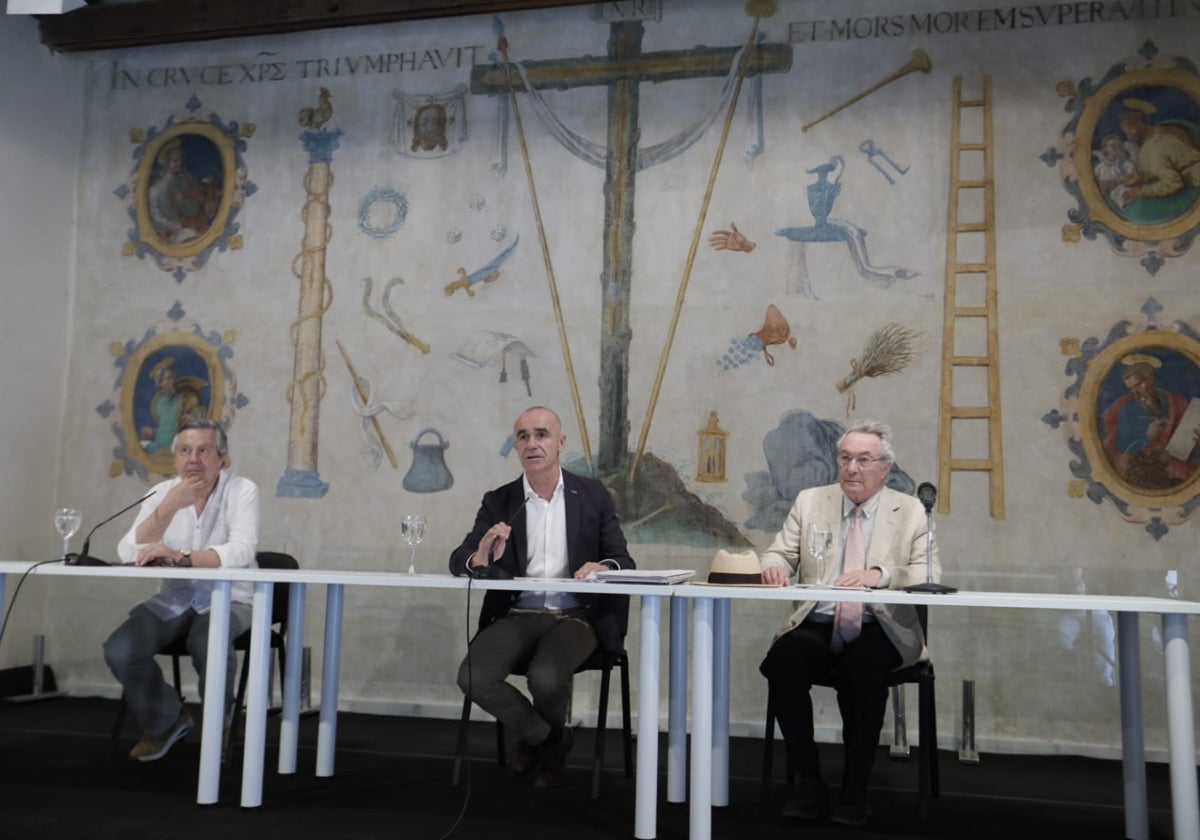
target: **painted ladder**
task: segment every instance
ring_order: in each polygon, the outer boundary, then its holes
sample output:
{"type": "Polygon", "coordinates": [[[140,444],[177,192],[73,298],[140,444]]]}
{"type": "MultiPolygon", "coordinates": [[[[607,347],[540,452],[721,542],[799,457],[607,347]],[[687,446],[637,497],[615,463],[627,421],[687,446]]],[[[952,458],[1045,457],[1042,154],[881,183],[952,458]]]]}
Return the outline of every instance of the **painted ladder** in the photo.
{"type": "Polygon", "coordinates": [[[950,513],[952,472],[985,472],[989,474],[990,516],[998,521],[1005,518],[1000,402],[998,315],[996,278],[995,213],[991,77],[985,74],[980,99],[962,99],[962,76],[954,78],[948,211],[938,449],[938,512],[950,513]],[[976,433],[980,422],[986,424],[986,455],[979,457],[983,439],[976,433]]]}

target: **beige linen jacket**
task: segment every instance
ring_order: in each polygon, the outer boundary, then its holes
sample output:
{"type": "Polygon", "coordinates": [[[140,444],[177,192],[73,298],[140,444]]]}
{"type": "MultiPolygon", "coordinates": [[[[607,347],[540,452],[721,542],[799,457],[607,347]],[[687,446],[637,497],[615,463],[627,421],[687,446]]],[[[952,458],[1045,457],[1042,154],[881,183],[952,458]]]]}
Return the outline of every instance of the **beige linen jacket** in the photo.
{"type": "MultiPolygon", "coordinates": [[[[927,581],[927,519],[923,506],[916,498],[885,487],[881,491],[871,538],[867,550],[867,567],[886,568],[890,576],[888,588],[895,589],[927,581]]],[[[844,495],[839,484],[805,489],[798,496],[782,528],[759,560],[763,570],[773,566],[785,568],[802,583],[817,583],[817,562],[805,545],[804,533],[808,522],[822,521],[830,524],[835,540],[826,558],[826,584],[838,576],[842,547],[839,534],[844,495]]],[[[902,668],[929,657],[915,609],[910,605],[875,604],[871,608],[889,639],[902,655],[902,668]]],[[[776,638],[799,625],[817,603],[811,600],[800,602],[776,638]]],[[[933,581],[941,578],[936,540],[932,548],[933,581]]]]}

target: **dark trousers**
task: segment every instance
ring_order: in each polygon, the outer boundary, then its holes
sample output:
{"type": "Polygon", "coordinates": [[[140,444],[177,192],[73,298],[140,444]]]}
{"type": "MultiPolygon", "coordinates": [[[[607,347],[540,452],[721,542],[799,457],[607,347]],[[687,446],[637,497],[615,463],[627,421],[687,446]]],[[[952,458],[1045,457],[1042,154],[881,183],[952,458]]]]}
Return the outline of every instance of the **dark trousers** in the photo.
{"type": "Polygon", "coordinates": [[[877,622],[865,622],[860,636],[835,655],[830,646],[833,623],[808,620],[776,640],[760,666],[761,673],[767,678],[777,719],[784,737],[789,766],[802,778],[821,779],[818,754],[814,738],[813,710],[810,692],[814,684],[833,685],[843,723],[844,765],[840,797],[842,802],[856,802],[865,796],[869,776],[879,742],[887,700],[889,674],[901,663],[901,657],[877,622]]]}
{"type": "Polygon", "coordinates": [[[552,730],[565,726],[570,703],[574,670],[589,657],[598,644],[592,625],[582,619],[582,610],[565,613],[543,611],[529,612],[511,611],[480,631],[471,643],[468,656],[461,664],[458,675],[458,685],[474,702],[515,733],[518,740],[531,745],[543,743],[552,730]],[[522,666],[525,670],[532,701],[506,678],[522,666]]]}

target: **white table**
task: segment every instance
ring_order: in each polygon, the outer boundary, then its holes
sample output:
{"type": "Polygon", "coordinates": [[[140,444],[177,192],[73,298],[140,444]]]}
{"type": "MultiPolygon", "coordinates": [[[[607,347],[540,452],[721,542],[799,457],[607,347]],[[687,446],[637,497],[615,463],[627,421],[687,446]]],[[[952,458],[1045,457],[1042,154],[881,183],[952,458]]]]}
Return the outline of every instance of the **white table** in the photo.
{"type": "MultiPolygon", "coordinates": [[[[316,771],[318,777],[333,776],[334,770],[344,591],[347,586],[474,590],[493,589],[523,590],[531,587],[528,580],[482,581],[448,575],[410,575],[378,572],[256,568],[252,569],[204,569],[202,575],[216,580],[212,598],[209,650],[218,650],[228,646],[231,582],[248,580],[254,584],[253,608],[241,795],[242,807],[259,807],[262,803],[270,661],[270,629],[274,583],[290,584],[289,610],[278,772],[285,775],[297,772],[301,657],[304,644],[304,612],[308,584],[324,585],[327,589],[316,771]]],[[[656,837],[661,603],[676,592],[673,586],[565,580],[538,581],[538,590],[617,594],[640,596],[640,652],[635,821],[635,838],[646,840],[656,837]]],[[[207,666],[197,804],[214,804],[218,799],[220,776],[220,735],[223,726],[222,701],[225,692],[226,674],[222,657],[210,657],[207,666]]],[[[168,567],[92,566],[68,567],[55,563],[37,566],[32,575],[133,579],[196,578],[197,570],[168,567]]],[[[6,576],[24,573],[36,564],[0,560],[0,619],[3,611],[6,576]]],[[[686,626],[672,611],[672,651],[683,649],[686,626]]],[[[682,779],[680,755],[672,749],[672,776],[682,779]]],[[[686,680],[679,680],[672,668],[672,691],[682,698],[686,680]]],[[[682,732],[682,713],[675,711],[680,704],[672,701],[672,712],[681,716],[673,725],[682,732]]]]}
{"type": "MultiPolygon", "coordinates": [[[[6,577],[30,572],[31,576],[53,576],[99,578],[115,578],[127,580],[173,578],[191,579],[197,576],[195,569],[168,567],[100,566],[65,566],[60,563],[37,564],[26,562],[0,561],[0,614],[4,610],[6,577]]],[[[198,804],[211,804],[217,802],[221,757],[221,732],[223,728],[223,701],[205,702],[203,708],[201,755],[197,797],[198,804]]],[[[213,591],[208,644],[210,650],[221,650],[229,645],[229,620],[231,585],[234,570],[211,570],[217,581],[213,591]]],[[[226,676],[224,657],[209,657],[206,669],[206,698],[221,698],[225,696],[226,676]]]]}
{"type": "MultiPolygon", "coordinates": [[[[316,775],[333,776],[337,700],[344,587],[350,585],[409,588],[529,590],[530,580],[484,581],[446,575],[409,575],[389,573],[306,570],[270,570],[270,580],[292,583],[290,605],[303,604],[307,583],[327,585],[327,601],[316,775]]],[[[661,601],[673,593],[673,588],[660,585],[564,580],[537,581],[538,590],[565,592],[620,594],[640,597],[640,629],[638,723],[635,816],[635,837],[641,840],[656,838],[661,601]]],[[[269,677],[269,642],[261,641],[252,649],[248,681],[246,741],[243,769],[242,806],[255,807],[262,803],[262,755],[265,748],[265,723],[269,677]]],[[[290,661],[303,644],[293,640],[302,638],[302,607],[293,606],[289,618],[289,659],[285,669],[283,717],[281,723],[279,773],[295,773],[296,732],[298,727],[299,661],[290,661]]],[[[252,639],[266,640],[271,609],[271,583],[256,580],[252,639]]]]}
{"type": "Polygon", "coordinates": [[[692,750],[691,769],[690,837],[696,840],[711,838],[711,806],[728,804],[729,607],[732,599],[776,601],[857,601],[868,604],[923,604],[941,606],[1051,610],[1113,611],[1118,614],[1120,685],[1126,826],[1126,838],[1148,840],[1149,828],[1144,759],[1138,644],[1138,616],[1143,613],[1162,616],[1166,678],[1170,773],[1175,837],[1181,840],[1200,840],[1200,807],[1198,803],[1194,721],[1186,617],[1200,614],[1200,603],[1149,597],[996,592],[908,593],[901,590],[819,590],[790,587],[746,587],[685,584],[672,588],[674,597],[693,600],[692,750]]]}
{"type": "MultiPolygon", "coordinates": [[[[1166,678],[1170,769],[1175,837],[1200,840],[1187,617],[1200,614],[1200,603],[1130,596],[967,592],[938,595],[886,590],[859,591],[684,585],[667,586],[547,580],[538,587],[556,591],[604,592],[640,596],[641,620],[635,838],[649,840],[656,836],[661,607],[663,598],[672,597],[668,761],[668,801],[685,801],[685,757],[686,613],[677,607],[685,600],[693,601],[693,665],[690,836],[699,840],[711,837],[711,806],[728,804],[728,722],[730,606],[732,599],[777,601],[830,600],[1019,609],[1110,611],[1118,613],[1120,685],[1127,838],[1148,838],[1137,618],[1143,613],[1162,616],[1166,678]]],[[[344,587],[348,585],[451,589],[527,589],[528,581],[476,581],[448,576],[346,571],[265,569],[217,569],[204,572],[215,579],[209,641],[210,650],[227,646],[231,581],[244,579],[255,584],[241,803],[245,807],[261,806],[269,677],[269,629],[274,582],[289,583],[291,590],[278,772],[296,773],[299,716],[300,660],[303,644],[306,587],[310,582],[328,587],[316,776],[333,776],[344,587]]],[[[197,803],[217,802],[220,773],[221,702],[205,703],[197,803]]],[[[69,567],[48,563],[33,570],[32,575],[134,579],[195,578],[195,570],[164,567],[69,567]]],[[[220,658],[210,658],[206,675],[206,698],[224,696],[226,675],[220,658]]],[[[0,612],[5,604],[6,577],[28,571],[33,563],[0,561],[0,612]]]]}

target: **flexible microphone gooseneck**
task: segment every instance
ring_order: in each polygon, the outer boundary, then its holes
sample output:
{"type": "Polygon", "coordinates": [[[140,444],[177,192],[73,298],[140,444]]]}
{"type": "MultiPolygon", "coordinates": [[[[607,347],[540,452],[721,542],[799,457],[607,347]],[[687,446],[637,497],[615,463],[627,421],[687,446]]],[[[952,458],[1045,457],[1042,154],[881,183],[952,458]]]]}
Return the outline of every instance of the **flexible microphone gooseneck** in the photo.
{"type": "Polygon", "coordinates": [[[74,555],[68,554],[65,559],[65,565],[109,565],[106,561],[89,556],[90,539],[98,529],[153,496],[153,490],[149,493],[100,522],[89,531],[83,543],[80,553],[74,555]]]}

